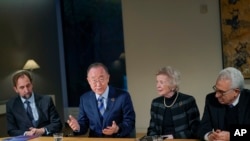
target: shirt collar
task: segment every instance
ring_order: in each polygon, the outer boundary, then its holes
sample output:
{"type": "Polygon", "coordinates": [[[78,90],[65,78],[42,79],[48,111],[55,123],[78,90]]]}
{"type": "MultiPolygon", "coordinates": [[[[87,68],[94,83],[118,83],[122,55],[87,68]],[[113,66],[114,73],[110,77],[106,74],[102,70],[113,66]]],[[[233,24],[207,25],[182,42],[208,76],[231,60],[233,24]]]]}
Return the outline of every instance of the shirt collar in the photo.
{"type": "Polygon", "coordinates": [[[34,103],[34,94],[32,93],[30,98],[28,99],[24,99],[22,96],[21,99],[23,103],[27,100],[31,103],[34,103]]]}
{"type": "Polygon", "coordinates": [[[96,99],[97,99],[101,96],[105,98],[103,99],[107,99],[108,98],[109,86],[108,86],[104,92],[104,93],[100,95],[101,94],[94,94],[96,95],[96,99]]]}
{"type": "Polygon", "coordinates": [[[235,106],[238,104],[240,95],[240,93],[234,101],[233,101],[232,105],[235,106]]]}

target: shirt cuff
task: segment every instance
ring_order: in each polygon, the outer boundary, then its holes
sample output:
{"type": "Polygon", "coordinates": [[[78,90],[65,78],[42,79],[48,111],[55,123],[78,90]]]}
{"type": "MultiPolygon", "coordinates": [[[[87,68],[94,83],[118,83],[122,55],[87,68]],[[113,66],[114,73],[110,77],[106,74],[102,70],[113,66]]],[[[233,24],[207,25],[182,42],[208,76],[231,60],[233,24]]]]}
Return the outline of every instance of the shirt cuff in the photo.
{"type": "Polygon", "coordinates": [[[49,135],[51,133],[47,130],[48,129],[44,127],[45,133],[47,135],[49,135]]]}
{"type": "Polygon", "coordinates": [[[206,133],[204,137],[204,140],[207,141],[208,141],[208,136],[213,132],[211,131],[207,133],[206,133]]]}

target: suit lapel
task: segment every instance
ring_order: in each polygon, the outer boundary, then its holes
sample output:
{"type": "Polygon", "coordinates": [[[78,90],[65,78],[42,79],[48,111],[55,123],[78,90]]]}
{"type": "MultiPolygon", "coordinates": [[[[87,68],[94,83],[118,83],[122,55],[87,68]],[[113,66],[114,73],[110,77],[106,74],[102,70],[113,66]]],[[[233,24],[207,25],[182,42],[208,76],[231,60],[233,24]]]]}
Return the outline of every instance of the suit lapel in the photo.
{"type": "Polygon", "coordinates": [[[96,98],[95,93],[92,92],[90,95],[90,100],[89,100],[91,108],[90,106],[91,109],[95,109],[97,110],[93,110],[95,116],[92,118],[96,118],[96,120],[101,128],[102,127],[101,114],[100,116],[98,108],[97,104],[98,106],[96,98]]]}
{"type": "Polygon", "coordinates": [[[24,115],[24,122],[28,124],[27,125],[33,126],[32,125],[32,123],[29,119],[27,114],[26,113],[26,109],[25,111],[24,105],[20,97],[19,96],[16,100],[16,105],[13,107],[17,107],[16,108],[17,113],[21,113],[18,115],[24,115]],[[26,114],[23,114],[24,113],[26,114]]]}
{"type": "Polygon", "coordinates": [[[218,128],[220,129],[224,129],[225,119],[225,107],[223,106],[217,110],[217,115],[218,117],[216,118],[220,120],[217,120],[218,124],[218,128]]]}
{"type": "Polygon", "coordinates": [[[109,116],[109,114],[113,107],[115,102],[115,98],[113,97],[110,98],[110,96],[107,100],[107,106],[103,116],[106,117],[108,114],[109,116]]]}
{"type": "Polygon", "coordinates": [[[109,113],[110,113],[113,108],[115,104],[116,99],[115,98],[115,94],[112,88],[112,87],[109,88],[109,92],[108,96],[106,109],[103,116],[103,126],[105,124],[107,120],[110,115],[109,113]]]}
{"type": "Polygon", "coordinates": [[[240,95],[240,98],[238,104],[238,115],[239,119],[237,120],[239,120],[239,124],[243,124],[242,123],[244,119],[245,113],[249,111],[246,111],[247,109],[245,105],[247,105],[247,100],[245,100],[246,98],[245,99],[245,94],[243,91],[240,95]]]}
{"type": "Polygon", "coordinates": [[[45,115],[43,115],[43,113],[41,109],[39,108],[44,106],[41,105],[41,102],[40,97],[39,97],[36,95],[34,95],[34,98],[36,106],[38,116],[38,120],[36,122],[34,126],[38,127],[39,123],[41,123],[42,120],[43,122],[43,118],[47,116],[45,115]]]}

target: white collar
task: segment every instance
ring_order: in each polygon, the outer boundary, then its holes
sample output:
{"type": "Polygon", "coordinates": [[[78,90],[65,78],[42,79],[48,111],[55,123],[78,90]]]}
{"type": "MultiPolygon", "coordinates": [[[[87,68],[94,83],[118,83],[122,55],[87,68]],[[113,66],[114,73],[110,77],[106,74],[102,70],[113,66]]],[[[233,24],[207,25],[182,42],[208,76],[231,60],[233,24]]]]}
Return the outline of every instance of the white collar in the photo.
{"type": "Polygon", "coordinates": [[[27,100],[31,103],[34,103],[34,94],[32,93],[30,98],[26,99],[22,97],[21,98],[21,99],[23,103],[27,100]]]}
{"type": "Polygon", "coordinates": [[[103,94],[95,94],[97,100],[100,96],[104,97],[104,99],[107,99],[108,98],[109,86],[107,86],[107,87],[103,94]]]}
{"type": "Polygon", "coordinates": [[[235,106],[239,103],[240,92],[239,94],[235,100],[233,101],[232,105],[235,106]]]}

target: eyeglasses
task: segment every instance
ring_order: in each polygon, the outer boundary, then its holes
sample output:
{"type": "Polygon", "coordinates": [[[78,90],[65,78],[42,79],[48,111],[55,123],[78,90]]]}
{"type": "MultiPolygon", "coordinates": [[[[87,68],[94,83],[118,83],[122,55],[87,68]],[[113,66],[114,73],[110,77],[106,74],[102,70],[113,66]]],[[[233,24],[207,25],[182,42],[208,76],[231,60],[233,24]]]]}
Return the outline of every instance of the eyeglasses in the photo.
{"type": "Polygon", "coordinates": [[[102,77],[98,79],[90,79],[90,82],[93,84],[97,84],[99,82],[100,83],[104,83],[106,79],[107,78],[102,77]]]}
{"type": "Polygon", "coordinates": [[[213,88],[213,90],[217,93],[221,93],[219,94],[225,95],[231,91],[231,90],[235,90],[232,88],[226,91],[218,90],[216,87],[216,86],[211,87],[213,88]]]}

